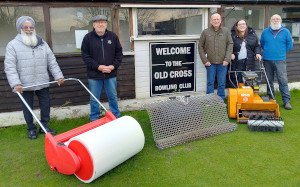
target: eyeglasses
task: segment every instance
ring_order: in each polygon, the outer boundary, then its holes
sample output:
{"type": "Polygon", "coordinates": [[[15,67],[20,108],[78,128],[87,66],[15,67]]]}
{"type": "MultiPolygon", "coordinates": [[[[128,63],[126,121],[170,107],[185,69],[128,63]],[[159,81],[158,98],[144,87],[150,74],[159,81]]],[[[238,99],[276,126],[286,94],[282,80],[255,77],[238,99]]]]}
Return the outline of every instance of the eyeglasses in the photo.
{"type": "Polygon", "coordinates": [[[237,26],[247,25],[245,24],[247,23],[241,23],[237,24],[237,26]]]}
{"type": "Polygon", "coordinates": [[[96,21],[93,23],[102,24],[107,24],[107,21],[96,21]]]}
{"type": "Polygon", "coordinates": [[[35,28],[32,26],[25,26],[21,28],[26,29],[34,30],[33,29],[35,28]]]}

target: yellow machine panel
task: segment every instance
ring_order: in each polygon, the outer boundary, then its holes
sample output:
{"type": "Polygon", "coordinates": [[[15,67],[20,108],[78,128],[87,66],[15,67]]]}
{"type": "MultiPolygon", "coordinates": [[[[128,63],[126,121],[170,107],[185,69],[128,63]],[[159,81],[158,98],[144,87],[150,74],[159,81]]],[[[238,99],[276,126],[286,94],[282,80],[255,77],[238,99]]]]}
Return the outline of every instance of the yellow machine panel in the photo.
{"type": "Polygon", "coordinates": [[[254,93],[252,87],[246,86],[242,85],[244,84],[239,84],[240,88],[230,88],[228,94],[228,113],[230,118],[237,118],[238,123],[247,123],[249,115],[261,115],[274,116],[274,115],[279,117],[280,116],[278,104],[272,99],[269,100],[271,101],[263,101],[263,99],[256,93],[254,93]]]}
{"type": "Polygon", "coordinates": [[[242,86],[242,88],[237,88],[238,99],[238,103],[253,103],[254,99],[253,94],[254,96],[253,89],[251,87],[247,86],[242,86]]]}

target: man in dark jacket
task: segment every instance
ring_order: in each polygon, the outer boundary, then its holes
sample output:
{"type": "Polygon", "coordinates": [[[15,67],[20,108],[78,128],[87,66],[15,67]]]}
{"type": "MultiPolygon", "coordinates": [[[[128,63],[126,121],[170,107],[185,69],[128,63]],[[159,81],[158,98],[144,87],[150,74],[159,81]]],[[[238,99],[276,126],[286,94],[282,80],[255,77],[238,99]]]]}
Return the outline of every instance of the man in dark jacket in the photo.
{"type": "MultiPolygon", "coordinates": [[[[117,86],[117,70],[122,60],[123,55],[122,52],[122,47],[116,34],[112,32],[107,30],[107,17],[103,15],[98,15],[93,18],[93,30],[84,37],[81,48],[83,61],[87,64],[87,73],[89,85],[90,90],[95,96],[100,99],[102,90],[104,88],[106,94],[109,102],[109,107],[112,112],[117,118],[121,115],[118,107],[117,86]]],[[[100,115],[100,110],[98,102],[92,97],[90,97],[90,105],[91,109],[90,118],[90,122],[98,119],[100,115]]]]}

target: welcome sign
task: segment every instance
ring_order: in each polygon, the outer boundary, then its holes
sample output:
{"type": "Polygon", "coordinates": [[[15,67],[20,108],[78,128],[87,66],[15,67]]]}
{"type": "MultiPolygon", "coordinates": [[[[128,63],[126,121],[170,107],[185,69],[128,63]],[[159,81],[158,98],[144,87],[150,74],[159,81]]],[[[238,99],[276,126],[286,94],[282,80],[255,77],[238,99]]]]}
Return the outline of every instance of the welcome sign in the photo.
{"type": "Polygon", "coordinates": [[[151,96],[158,95],[173,93],[178,92],[195,91],[195,49],[196,42],[185,42],[183,43],[150,43],[150,52],[151,86],[151,96]]]}

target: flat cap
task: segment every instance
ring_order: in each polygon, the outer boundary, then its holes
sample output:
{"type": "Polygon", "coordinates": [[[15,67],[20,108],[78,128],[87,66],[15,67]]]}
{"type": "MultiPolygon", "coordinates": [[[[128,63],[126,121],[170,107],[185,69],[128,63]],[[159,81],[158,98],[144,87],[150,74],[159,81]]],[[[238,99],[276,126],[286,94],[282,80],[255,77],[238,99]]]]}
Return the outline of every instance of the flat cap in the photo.
{"type": "Polygon", "coordinates": [[[104,15],[99,15],[95,16],[92,20],[93,22],[101,20],[106,21],[107,21],[107,17],[104,15]]]}

